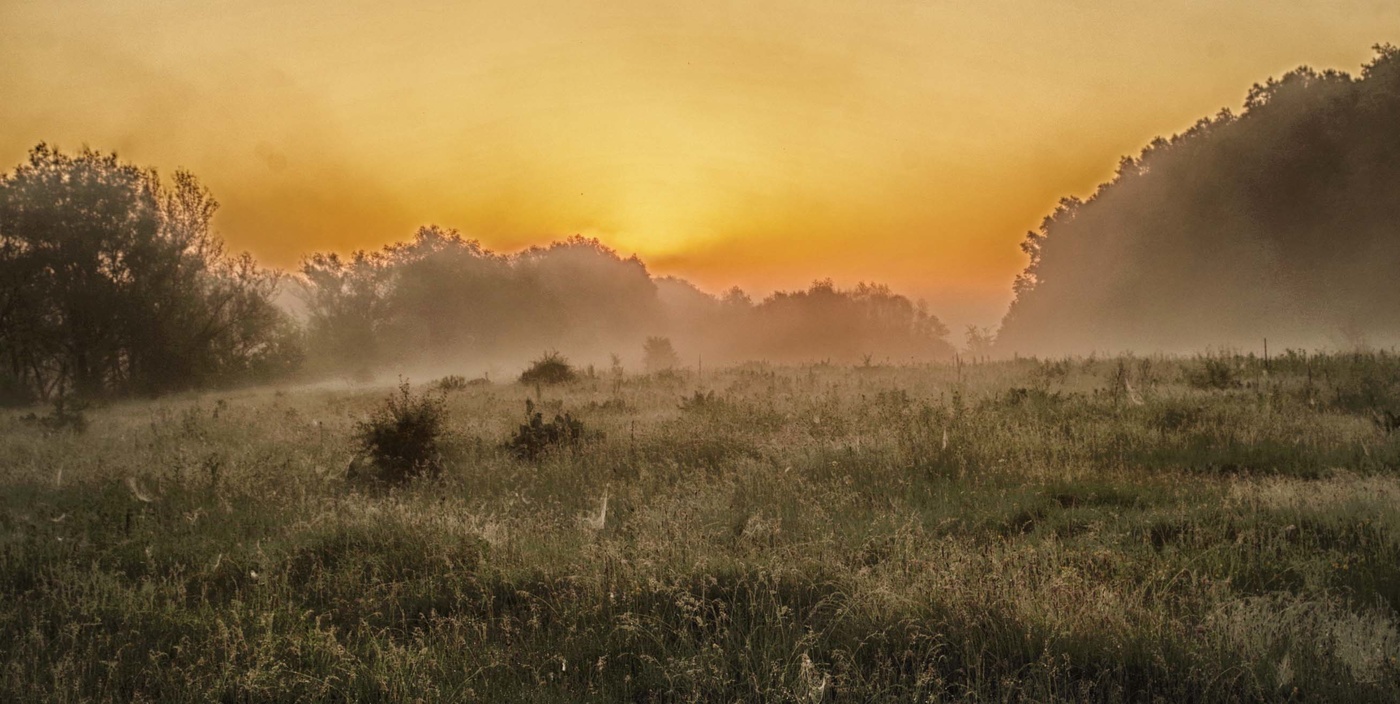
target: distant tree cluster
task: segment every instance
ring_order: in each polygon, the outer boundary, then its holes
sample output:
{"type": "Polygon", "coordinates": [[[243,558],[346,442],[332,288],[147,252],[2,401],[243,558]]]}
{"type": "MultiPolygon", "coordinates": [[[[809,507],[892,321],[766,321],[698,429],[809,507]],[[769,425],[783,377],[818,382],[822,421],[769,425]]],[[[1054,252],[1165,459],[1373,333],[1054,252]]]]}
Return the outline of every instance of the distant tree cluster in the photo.
{"type": "Polygon", "coordinates": [[[306,306],[295,317],[279,304],[281,276],[257,266],[248,255],[230,256],[210,225],[219,204],[190,173],[177,172],[169,178],[90,149],[70,155],[40,144],[24,163],[0,177],[0,400],[15,403],[54,398],[147,394],[275,379],[296,371],[357,376],[392,367],[517,364],[546,350],[561,350],[580,360],[600,360],[619,350],[651,372],[663,372],[693,359],[721,363],[757,359],[777,362],[935,359],[952,356],[945,326],[920,305],[873,283],[840,290],[828,279],[796,292],[780,292],[756,303],[737,288],[716,298],[678,279],[654,279],[637,257],[624,258],[595,239],[575,237],[511,254],[495,253],[449,229],[422,227],[412,240],[350,255],[316,254],[306,257],[291,284],[306,306]]]}
{"type": "Polygon", "coordinates": [[[830,279],[815,282],[807,291],[778,292],[754,308],[749,321],[751,329],[770,331],[768,335],[745,335],[752,343],[750,353],[785,360],[798,360],[809,356],[809,350],[821,350],[835,360],[850,361],[870,354],[902,360],[951,357],[954,349],[946,340],[949,330],[922,305],[891,291],[886,285],[861,283],[848,290],[838,289],[830,279]]]}
{"type": "Polygon", "coordinates": [[[443,361],[520,359],[544,349],[582,350],[595,354],[622,344],[639,346],[646,333],[664,325],[654,285],[643,264],[636,258],[623,259],[596,240],[577,237],[510,255],[494,253],[454,231],[434,227],[421,228],[412,241],[344,258],[334,254],[315,254],[300,267],[309,309],[308,342],[313,359],[329,368],[343,370],[395,364],[443,361]]]}
{"type": "Polygon", "coordinates": [[[760,359],[777,361],[852,360],[871,353],[900,360],[951,357],[946,328],[922,307],[880,285],[865,284],[841,291],[829,281],[817,282],[810,290],[775,294],[757,305],[737,289],[715,298],[677,279],[654,280],[638,258],[623,258],[596,240],[577,237],[513,254],[495,253],[453,231],[433,226],[420,229],[412,241],[352,255],[316,254],[304,260],[301,271],[308,308],[308,345],[311,358],[328,370],[351,371],[388,365],[470,360],[480,363],[524,359],[546,349],[568,350],[572,355],[595,359],[615,350],[641,350],[645,369],[658,372],[681,364],[673,339],[685,349],[718,362],[760,359]]]}
{"type": "Polygon", "coordinates": [[[923,361],[952,358],[955,350],[947,340],[948,328],[924,306],[892,291],[885,285],[861,283],[850,289],[840,289],[830,280],[817,280],[808,289],[791,292],[779,291],[756,304],[737,287],[721,297],[710,297],[682,280],[664,279],[659,284],[679,329],[688,332],[681,339],[719,361],[766,360],[776,362],[828,361],[845,363],[874,359],[885,361],[923,361]]]}
{"type": "Polygon", "coordinates": [[[1031,260],[1015,284],[1015,300],[1003,322],[996,345],[1005,352],[1057,352],[1138,348],[1173,350],[1259,343],[1261,337],[1301,346],[1400,340],[1400,180],[1400,50],[1387,44],[1357,78],[1340,72],[1302,68],[1252,89],[1239,116],[1226,110],[1169,139],[1156,139],[1136,158],[1124,158],[1114,179],[1085,201],[1068,197],[1021,246],[1031,260]]]}
{"type": "Polygon", "coordinates": [[[278,277],[257,267],[248,256],[230,257],[209,226],[218,204],[193,175],[177,171],[169,181],[108,154],[85,150],[71,156],[42,144],[31,151],[26,162],[0,177],[0,395],[12,403],[73,393],[85,396],[131,393],[153,393],[267,377],[297,365],[300,354],[299,332],[285,314],[272,303],[278,277]]]}

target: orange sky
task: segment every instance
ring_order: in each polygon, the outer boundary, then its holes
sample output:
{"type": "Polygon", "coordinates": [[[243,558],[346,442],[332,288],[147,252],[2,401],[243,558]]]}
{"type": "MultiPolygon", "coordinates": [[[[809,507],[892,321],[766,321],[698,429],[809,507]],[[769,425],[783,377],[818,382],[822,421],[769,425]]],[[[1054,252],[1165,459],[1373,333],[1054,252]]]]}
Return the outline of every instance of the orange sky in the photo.
{"type": "Polygon", "coordinates": [[[188,168],[208,184],[224,206],[217,223],[229,243],[272,265],[291,266],[305,251],[370,247],[409,236],[421,224],[436,221],[504,250],[579,232],[643,257],[655,272],[682,275],[714,291],[736,283],[758,294],[828,276],[843,284],[874,279],[928,300],[934,311],[954,322],[994,323],[1009,298],[1011,280],[1024,262],[1016,244],[1064,194],[1085,194],[1110,175],[1119,157],[1225,106],[1237,107],[1251,84],[1301,64],[1356,71],[1379,41],[1400,41],[1400,4],[1391,0],[1061,0],[747,0],[736,2],[521,0],[450,2],[120,0],[107,2],[0,0],[0,169],[8,169],[41,139],[69,150],[87,144],[160,169],[188,168]]]}

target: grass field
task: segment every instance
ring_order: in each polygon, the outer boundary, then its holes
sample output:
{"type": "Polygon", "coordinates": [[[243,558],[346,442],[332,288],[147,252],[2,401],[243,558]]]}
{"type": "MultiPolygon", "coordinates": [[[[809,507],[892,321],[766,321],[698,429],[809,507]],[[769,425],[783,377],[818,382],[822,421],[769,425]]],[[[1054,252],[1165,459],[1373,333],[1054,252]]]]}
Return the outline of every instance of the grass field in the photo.
{"type": "Polygon", "coordinates": [[[389,387],[262,389],[117,403],[87,410],[87,431],[55,430],[12,410],[0,417],[0,700],[25,701],[1318,701],[1400,701],[1400,435],[1387,411],[1400,411],[1400,357],[1373,353],[1322,356],[1081,359],[915,367],[747,366],[710,372],[591,378],[538,391],[545,416],[566,410],[585,424],[585,442],[525,462],[503,449],[538,390],[517,384],[473,386],[446,394],[448,434],[441,477],[391,489],[346,480],[354,425],[390,393],[389,387]]]}

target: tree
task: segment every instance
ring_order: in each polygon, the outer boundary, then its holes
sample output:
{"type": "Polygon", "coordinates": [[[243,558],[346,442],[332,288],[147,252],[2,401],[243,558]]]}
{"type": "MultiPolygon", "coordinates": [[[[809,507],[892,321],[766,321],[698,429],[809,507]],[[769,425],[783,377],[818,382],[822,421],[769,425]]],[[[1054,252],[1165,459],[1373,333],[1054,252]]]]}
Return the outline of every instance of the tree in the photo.
{"type": "Polygon", "coordinates": [[[21,395],[43,398],[69,392],[92,396],[114,393],[153,393],[239,379],[297,363],[296,332],[271,301],[277,282],[274,275],[255,266],[249,257],[229,257],[209,225],[218,204],[193,175],[178,171],[167,184],[156,173],[88,149],[70,156],[42,143],[30,151],[28,160],[0,178],[0,358],[5,362],[5,386],[21,395]]]}
{"type": "Polygon", "coordinates": [[[995,341],[995,334],[989,328],[972,325],[967,325],[965,332],[965,352],[975,359],[987,357],[992,353],[995,341]]]}
{"type": "Polygon", "coordinates": [[[923,305],[893,292],[885,284],[861,283],[852,289],[840,289],[829,279],[815,281],[807,290],[775,293],[748,311],[742,311],[739,347],[750,357],[781,361],[837,360],[850,362],[876,355],[905,359],[947,359],[955,352],[945,338],[949,332],[946,326],[923,305]]]}
{"type": "Polygon", "coordinates": [[[411,240],[343,258],[335,254],[316,254],[303,261],[300,273],[309,310],[309,343],[317,361],[330,369],[361,370],[384,364],[434,362],[450,359],[499,360],[517,358],[528,350],[556,346],[596,353],[618,343],[635,344],[642,340],[641,330],[657,328],[662,319],[656,288],[644,266],[635,257],[625,259],[595,240],[576,237],[512,254],[495,253],[452,230],[430,226],[421,228],[411,240]]]}
{"type": "Polygon", "coordinates": [[[380,341],[384,336],[387,319],[387,293],[392,272],[383,255],[357,251],[348,260],[334,253],[312,255],[302,262],[301,270],[304,296],[308,309],[307,350],[319,364],[335,369],[369,369],[387,354],[380,350],[380,341]]]}
{"type": "Polygon", "coordinates": [[[1029,261],[1014,285],[1015,298],[1000,326],[996,343],[1002,352],[1049,354],[1138,348],[1174,351],[1223,346],[1256,347],[1263,338],[1301,348],[1347,344],[1351,331],[1390,345],[1400,340],[1400,280],[1393,275],[1400,262],[1400,128],[1400,49],[1385,44],[1358,77],[1303,67],[1250,89],[1239,115],[1226,109],[1169,138],[1156,138],[1135,157],[1121,159],[1116,175],[1086,200],[1066,199],[1021,246],[1029,261]]]}
{"type": "Polygon", "coordinates": [[[669,338],[660,336],[651,336],[646,339],[643,350],[644,354],[644,364],[649,373],[657,372],[674,368],[679,366],[680,360],[669,338]]]}

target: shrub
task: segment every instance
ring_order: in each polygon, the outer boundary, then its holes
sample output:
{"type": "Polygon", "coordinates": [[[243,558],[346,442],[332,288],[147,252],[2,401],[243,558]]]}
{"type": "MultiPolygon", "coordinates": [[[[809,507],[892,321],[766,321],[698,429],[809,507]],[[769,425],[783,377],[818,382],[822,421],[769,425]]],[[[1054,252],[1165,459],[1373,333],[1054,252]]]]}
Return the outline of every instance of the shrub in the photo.
{"type": "MultiPolygon", "coordinates": [[[[392,394],[367,419],[356,424],[355,441],[360,452],[360,461],[368,460],[378,479],[391,483],[403,483],[422,475],[436,476],[442,470],[439,443],[444,432],[446,411],[442,396],[414,395],[407,380],[400,382],[397,393],[392,394]]],[[[352,461],[352,475],[362,465],[352,461]]]]}
{"type": "Polygon", "coordinates": [[[521,383],[530,385],[541,384],[551,385],[572,382],[578,376],[565,357],[556,352],[551,351],[546,353],[539,359],[534,361],[520,376],[521,383]]]}
{"type": "Polygon", "coordinates": [[[469,385],[468,381],[464,376],[458,375],[450,375],[442,377],[434,384],[439,390],[444,392],[465,390],[469,385]]]}
{"type": "Polygon", "coordinates": [[[85,413],[88,406],[86,402],[70,397],[60,395],[54,400],[52,410],[43,417],[31,412],[22,418],[24,422],[37,425],[50,430],[69,430],[76,433],[82,433],[87,429],[88,423],[85,413]]]}
{"type": "Polygon", "coordinates": [[[1333,382],[1333,397],[1329,405],[1336,410],[1359,415],[1374,416],[1400,411],[1400,388],[1389,369],[1377,367],[1354,367],[1333,382]]]}
{"type": "Polygon", "coordinates": [[[1242,386],[1235,368],[1229,359],[1214,357],[1206,357],[1201,366],[1187,371],[1186,380],[1190,386],[1201,389],[1217,389],[1222,390],[1236,388],[1242,386]]]}
{"type": "Polygon", "coordinates": [[[1400,414],[1387,410],[1374,412],[1372,417],[1375,424],[1388,435],[1400,430],[1400,414]]]}
{"type": "Polygon", "coordinates": [[[505,444],[505,448],[519,460],[537,461],[549,452],[557,448],[576,445],[583,439],[584,429],[581,421],[573,418],[569,413],[558,414],[549,422],[544,422],[542,413],[536,411],[533,401],[526,399],[526,422],[519,426],[513,437],[505,444]]]}
{"type": "Polygon", "coordinates": [[[708,408],[712,408],[723,403],[722,399],[716,399],[715,395],[713,391],[703,392],[697,389],[692,396],[686,397],[682,397],[678,409],[684,412],[689,411],[702,411],[708,408]]]}

